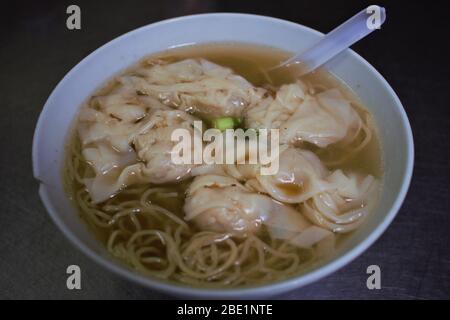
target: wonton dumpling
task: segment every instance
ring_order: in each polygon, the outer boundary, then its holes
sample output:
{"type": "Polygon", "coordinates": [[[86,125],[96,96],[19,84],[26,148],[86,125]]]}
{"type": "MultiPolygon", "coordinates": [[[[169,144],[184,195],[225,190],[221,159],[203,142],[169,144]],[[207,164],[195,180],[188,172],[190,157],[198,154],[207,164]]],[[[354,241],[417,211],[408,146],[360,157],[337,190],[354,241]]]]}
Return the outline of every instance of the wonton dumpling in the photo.
{"type": "Polygon", "coordinates": [[[270,213],[270,207],[271,199],[265,196],[249,191],[235,179],[219,175],[205,175],[196,177],[188,189],[184,210],[186,214],[186,220],[192,220],[200,229],[205,230],[238,234],[250,233],[256,232],[270,213]]]}
{"type": "Polygon", "coordinates": [[[259,165],[226,165],[225,170],[228,174],[242,181],[247,181],[247,184],[259,192],[263,192],[268,194],[276,200],[287,203],[299,203],[306,200],[316,193],[321,191],[323,187],[323,178],[328,174],[328,170],[324,167],[319,158],[312,152],[291,147],[283,146],[280,151],[279,160],[279,169],[277,173],[273,175],[260,175],[259,165]]]}
{"type": "Polygon", "coordinates": [[[169,111],[157,111],[151,116],[156,121],[146,126],[145,131],[134,137],[134,144],[138,157],[142,161],[139,164],[143,179],[147,182],[159,184],[179,181],[188,176],[194,165],[190,164],[174,164],[172,161],[172,152],[176,142],[171,141],[171,135],[175,129],[181,128],[188,130],[192,137],[194,133],[193,124],[195,118],[184,112],[179,110],[171,110],[169,111]]]}
{"type": "Polygon", "coordinates": [[[242,77],[233,73],[231,69],[223,67],[203,59],[188,59],[169,64],[156,64],[142,71],[139,76],[131,76],[121,77],[123,82],[131,83],[134,88],[140,92],[156,98],[165,104],[186,111],[194,111],[202,114],[207,117],[214,117],[227,116],[240,117],[244,107],[252,105],[260,99],[265,90],[254,87],[242,77]]]}
{"type": "Polygon", "coordinates": [[[302,104],[306,96],[306,87],[300,80],[295,83],[281,86],[277,92],[275,98],[268,96],[258,102],[255,106],[247,108],[245,111],[245,117],[246,127],[251,128],[264,128],[268,129],[275,128],[280,128],[283,123],[289,119],[291,115],[295,112],[300,104],[302,104]]]}
{"type": "Polygon", "coordinates": [[[312,152],[298,149],[290,147],[283,151],[279,157],[279,171],[274,175],[257,175],[256,178],[259,183],[268,194],[277,200],[288,203],[299,203],[304,201],[324,188],[322,181],[323,177],[327,176],[328,171],[323,165],[318,157],[312,152]]]}
{"type": "Polygon", "coordinates": [[[193,121],[197,119],[181,110],[172,110],[167,107],[160,110],[158,106],[153,110],[147,111],[147,115],[137,123],[129,121],[112,118],[99,111],[89,108],[83,109],[80,118],[79,132],[82,144],[82,152],[85,158],[92,166],[95,172],[95,177],[86,179],[85,183],[90,193],[91,197],[95,203],[103,201],[114,195],[124,187],[138,183],[153,183],[158,184],[179,181],[189,175],[192,165],[176,165],[172,163],[171,158],[172,147],[177,143],[171,141],[171,135],[174,129],[181,128],[193,132],[193,121]]]}
{"type": "Polygon", "coordinates": [[[346,144],[352,142],[358,134],[362,126],[362,120],[350,104],[337,89],[331,89],[312,96],[305,93],[305,88],[302,82],[298,81],[294,84],[283,85],[276,94],[276,98],[269,97],[261,100],[256,106],[247,109],[245,118],[247,127],[256,128],[269,128],[280,129],[280,143],[296,144],[305,140],[322,148],[334,143],[341,142],[346,144]]]}
{"type": "Polygon", "coordinates": [[[306,217],[316,225],[335,232],[347,232],[354,229],[363,221],[375,199],[374,198],[377,182],[373,176],[350,173],[345,173],[341,170],[330,171],[325,168],[318,157],[312,152],[291,147],[281,150],[279,161],[279,171],[274,175],[260,175],[258,165],[227,165],[223,166],[225,173],[241,181],[246,181],[245,186],[252,190],[270,195],[274,199],[284,203],[299,204],[302,211],[306,217]]]}
{"type": "Polygon", "coordinates": [[[329,185],[328,191],[316,195],[311,199],[299,206],[300,210],[315,224],[334,232],[341,233],[345,233],[356,229],[364,220],[376,201],[376,192],[378,184],[374,177],[355,174],[344,174],[341,170],[337,170],[325,179],[329,185]]]}
{"type": "Polygon", "coordinates": [[[112,91],[106,95],[94,97],[89,103],[80,109],[78,131],[82,145],[84,146],[101,141],[108,141],[114,149],[120,152],[128,152],[134,135],[144,123],[143,119],[150,113],[159,110],[171,110],[170,108],[161,103],[155,98],[144,96],[138,96],[135,89],[129,85],[119,83],[112,91]]]}
{"type": "Polygon", "coordinates": [[[235,178],[219,175],[203,175],[195,178],[188,190],[184,210],[188,221],[192,220],[200,229],[211,231],[228,233],[238,235],[257,232],[262,224],[266,225],[273,238],[288,240],[293,244],[303,248],[309,248],[314,245],[327,241],[334,245],[334,236],[330,231],[313,225],[304,218],[301,213],[291,207],[276,201],[267,196],[256,193],[242,185],[235,178]]]}
{"type": "Polygon", "coordinates": [[[129,143],[131,142],[133,132],[136,130],[136,125],[132,123],[119,120],[99,111],[89,108],[83,107],[80,113],[79,119],[78,132],[82,145],[83,146],[88,146],[103,141],[107,142],[116,150],[120,152],[126,152],[130,151],[130,147],[129,143]]]}
{"type": "Polygon", "coordinates": [[[320,147],[324,147],[337,142],[341,142],[345,144],[352,142],[356,137],[362,126],[362,120],[346,99],[341,94],[337,89],[331,89],[318,94],[314,98],[308,97],[291,117],[281,126],[280,131],[281,141],[287,143],[294,143],[298,141],[307,141],[320,147]]]}
{"type": "Polygon", "coordinates": [[[137,161],[135,152],[131,150],[127,152],[119,152],[113,148],[112,148],[110,144],[105,141],[100,141],[93,146],[89,147],[83,149],[82,153],[85,159],[93,168],[96,174],[105,174],[114,169],[120,167],[124,167],[133,163],[137,161]]]}

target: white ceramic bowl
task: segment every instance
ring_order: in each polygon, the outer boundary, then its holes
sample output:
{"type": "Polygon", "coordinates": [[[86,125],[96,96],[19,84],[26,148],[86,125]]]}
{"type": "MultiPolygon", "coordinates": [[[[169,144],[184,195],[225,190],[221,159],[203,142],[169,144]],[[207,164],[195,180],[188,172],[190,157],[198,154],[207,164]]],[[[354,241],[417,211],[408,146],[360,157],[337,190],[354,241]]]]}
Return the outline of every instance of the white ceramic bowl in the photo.
{"type": "Polygon", "coordinates": [[[322,34],[299,24],[273,18],[242,14],[203,14],[171,19],[146,26],[128,33],[110,42],[93,52],[72,69],[56,87],[48,99],[38,120],[33,143],[33,163],[34,175],[40,182],[39,193],[45,207],[56,224],[72,243],[95,261],[120,275],[150,288],[160,290],[173,295],[203,298],[261,298],[298,288],[328,275],[353,260],[373,243],[389,225],[397,213],[405,197],[411,179],[413,164],[413,140],[409,122],[399,99],[384,78],[366,61],[354,52],[348,50],[328,64],[327,68],[350,86],[369,108],[379,127],[382,146],[384,151],[385,173],[384,186],[378,207],[362,226],[337,250],[336,255],[325,261],[315,270],[284,281],[253,288],[212,290],[169,284],[143,276],[112,260],[104,248],[87,229],[70,203],[63,189],[61,174],[66,136],[79,106],[103,82],[146,55],[180,45],[224,41],[255,43],[279,48],[293,52],[302,51],[320,38],[322,34]]]}

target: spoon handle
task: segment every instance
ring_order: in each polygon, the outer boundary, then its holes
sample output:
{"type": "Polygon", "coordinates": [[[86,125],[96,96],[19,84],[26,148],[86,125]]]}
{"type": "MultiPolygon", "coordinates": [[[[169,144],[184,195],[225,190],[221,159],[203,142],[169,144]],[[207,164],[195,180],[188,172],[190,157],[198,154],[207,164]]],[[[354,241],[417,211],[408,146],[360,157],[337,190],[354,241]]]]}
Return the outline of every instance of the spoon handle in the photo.
{"type": "Polygon", "coordinates": [[[363,10],[333,30],[327,34],[317,43],[306,51],[296,55],[282,64],[285,65],[290,65],[294,64],[298,65],[301,75],[311,72],[332,58],[358,41],[380,27],[384,22],[386,18],[386,13],[384,8],[373,5],[363,10]]]}

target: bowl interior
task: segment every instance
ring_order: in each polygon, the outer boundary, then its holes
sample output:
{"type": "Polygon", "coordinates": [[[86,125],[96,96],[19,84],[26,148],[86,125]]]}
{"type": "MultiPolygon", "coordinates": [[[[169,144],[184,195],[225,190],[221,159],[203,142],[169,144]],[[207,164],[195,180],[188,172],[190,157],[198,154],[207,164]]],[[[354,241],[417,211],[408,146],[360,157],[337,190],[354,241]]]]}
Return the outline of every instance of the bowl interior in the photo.
{"type": "Polygon", "coordinates": [[[374,117],[378,127],[384,155],[385,171],[384,185],[378,206],[363,226],[351,235],[339,249],[334,257],[322,262],[322,266],[308,273],[287,281],[258,288],[214,291],[208,291],[166,284],[139,275],[113,261],[103,247],[86,228],[65,194],[61,177],[66,137],[78,108],[87,97],[103,82],[146,55],[181,45],[224,41],[244,42],[270,46],[293,52],[301,51],[319,39],[321,34],[311,29],[285,21],[266,17],[237,14],[207,14],[171,19],[138,29],[118,38],[98,49],[73,68],[56,87],[47,101],[37,124],[33,145],[33,167],[35,177],[41,182],[39,191],[44,204],[55,222],[75,245],[98,262],[115,271],[142,284],[174,294],[204,297],[261,296],[279,293],[309,283],[330,273],[352,260],[376,240],[396,214],[406,193],[411,175],[413,156],[412,136],[408,121],[400,102],[391,88],[372,66],[352,51],[347,50],[325,66],[339,78],[349,85],[365,104],[374,117]]]}

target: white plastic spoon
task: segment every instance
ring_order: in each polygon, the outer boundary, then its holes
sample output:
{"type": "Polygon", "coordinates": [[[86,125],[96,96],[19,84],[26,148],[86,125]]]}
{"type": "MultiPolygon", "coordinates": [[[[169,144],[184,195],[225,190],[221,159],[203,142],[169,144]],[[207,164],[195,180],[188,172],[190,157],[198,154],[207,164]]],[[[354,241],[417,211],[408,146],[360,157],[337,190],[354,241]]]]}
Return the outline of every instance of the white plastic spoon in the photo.
{"type": "Polygon", "coordinates": [[[384,8],[375,5],[371,5],[360,12],[327,34],[317,43],[307,50],[294,56],[271,69],[272,70],[282,67],[289,67],[294,65],[298,70],[295,74],[299,76],[309,73],[322,65],[334,57],[338,54],[369,34],[375,30],[379,29],[381,25],[385,22],[386,16],[386,12],[384,8]]]}

